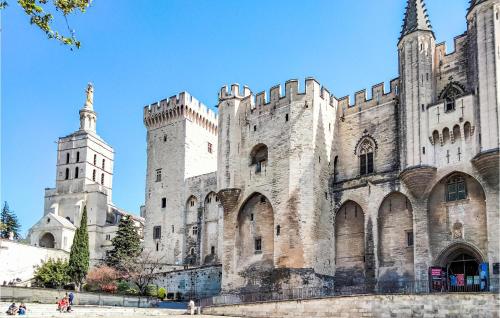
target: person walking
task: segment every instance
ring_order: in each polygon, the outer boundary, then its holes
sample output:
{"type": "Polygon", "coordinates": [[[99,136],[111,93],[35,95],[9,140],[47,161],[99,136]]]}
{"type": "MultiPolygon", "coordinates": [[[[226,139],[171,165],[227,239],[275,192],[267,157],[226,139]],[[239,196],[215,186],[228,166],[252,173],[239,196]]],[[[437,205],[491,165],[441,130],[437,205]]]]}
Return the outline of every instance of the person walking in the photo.
{"type": "Polygon", "coordinates": [[[193,299],[192,298],[189,302],[188,307],[190,311],[190,315],[194,315],[195,313],[195,303],[193,299]]]}

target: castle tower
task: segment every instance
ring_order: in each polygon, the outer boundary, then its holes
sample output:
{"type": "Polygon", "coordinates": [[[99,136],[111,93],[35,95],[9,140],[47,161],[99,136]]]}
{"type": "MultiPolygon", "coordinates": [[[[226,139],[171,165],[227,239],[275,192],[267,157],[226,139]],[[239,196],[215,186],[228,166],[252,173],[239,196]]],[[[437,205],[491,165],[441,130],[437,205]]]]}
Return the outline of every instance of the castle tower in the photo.
{"type": "Polygon", "coordinates": [[[232,84],[229,93],[226,86],[222,87],[219,96],[219,131],[218,142],[219,146],[218,151],[218,160],[219,164],[217,173],[218,177],[218,185],[219,189],[234,188],[236,176],[238,172],[234,164],[238,159],[239,153],[238,146],[238,142],[241,138],[240,133],[240,111],[239,107],[242,99],[252,93],[245,85],[243,95],[240,95],[238,84],[232,84]]]}
{"type": "MultiPolygon", "coordinates": [[[[147,164],[145,210],[144,215],[147,220],[144,232],[144,244],[146,248],[157,253],[158,257],[163,257],[163,262],[173,265],[180,265],[184,263],[186,255],[191,249],[186,243],[188,224],[195,227],[197,214],[201,214],[203,199],[197,198],[191,202],[191,194],[187,186],[187,179],[216,171],[217,167],[217,117],[214,112],[185,92],[178,95],[144,107],[144,123],[147,129],[147,164]],[[193,220],[189,219],[191,214],[195,215],[193,220]]],[[[197,250],[191,253],[198,255],[197,250]]]]}
{"type": "Polygon", "coordinates": [[[425,137],[421,132],[425,131],[426,126],[426,119],[425,112],[428,105],[433,101],[434,87],[433,81],[435,38],[428,17],[423,0],[408,0],[404,21],[398,46],[399,58],[399,69],[401,88],[400,99],[401,105],[401,127],[403,132],[401,152],[402,169],[409,167],[421,165],[426,163],[423,155],[425,151],[424,148],[426,144],[425,137]]]}
{"type": "Polygon", "coordinates": [[[500,44],[500,0],[472,0],[467,15],[470,60],[469,61],[469,79],[471,91],[475,93],[479,107],[479,112],[478,116],[480,125],[479,142],[480,147],[479,151],[482,152],[499,148],[500,143],[499,134],[499,118],[498,106],[500,102],[500,87],[499,83],[500,73],[500,60],[498,52],[498,47],[500,44]]]}

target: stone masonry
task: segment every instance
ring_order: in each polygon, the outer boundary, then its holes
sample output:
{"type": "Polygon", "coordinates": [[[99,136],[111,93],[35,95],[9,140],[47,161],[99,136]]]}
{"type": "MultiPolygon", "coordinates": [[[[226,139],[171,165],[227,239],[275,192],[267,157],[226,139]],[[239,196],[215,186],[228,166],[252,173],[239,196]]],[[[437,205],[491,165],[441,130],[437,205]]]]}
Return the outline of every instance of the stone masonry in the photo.
{"type": "Polygon", "coordinates": [[[401,35],[397,43],[399,73],[386,90],[383,83],[372,86],[369,99],[366,90],[355,92],[353,102],[348,97],[336,97],[312,77],[305,79],[304,85],[295,79],[273,87],[268,92],[252,93],[250,88],[236,84],[222,87],[218,95],[217,114],[186,93],[144,107],[144,122],[147,129],[148,163],[145,202],[145,245],[165,257],[168,264],[187,265],[222,264],[222,293],[308,286],[339,288],[358,285],[374,286],[381,282],[427,281],[429,267],[438,265],[451,275],[454,264],[466,259],[474,264],[464,275],[478,275],[474,266],[487,262],[492,283],[499,281],[498,265],[500,261],[498,196],[500,67],[500,0],[472,0],[466,16],[468,30],[455,38],[455,50],[448,54],[444,43],[437,43],[422,0],[408,0],[401,35]]]}

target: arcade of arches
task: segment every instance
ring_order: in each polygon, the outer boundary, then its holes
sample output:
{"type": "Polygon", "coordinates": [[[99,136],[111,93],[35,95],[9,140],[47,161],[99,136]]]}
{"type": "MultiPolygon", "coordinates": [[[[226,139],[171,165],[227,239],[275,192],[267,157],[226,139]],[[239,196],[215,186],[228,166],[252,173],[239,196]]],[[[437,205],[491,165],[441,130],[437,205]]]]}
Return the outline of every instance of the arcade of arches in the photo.
{"type": "MultiPolygon", "coordinates": [[[[336,212],[334,224],[335,240],[335,284],[340,285],[356,285],[366,283],[370,267],[367,260],[370,253],[371,220],[375,220],[374,225],[378,229],[372,238],[377,242],[374,246],[377,257],[377,278],[379,282],[394,281],[402,282],[415,280],[415,246],[418,242],[414,232],[414,212],[410,199],[400,192],[392,192],[385,197],[379,206],[377,214],[373,213],[367,214],[357,202],[346,201],[336,212]]],[[[453,173],[439,180],[432,189],[427,198],[427,209],[428,233],[419,237],[429,237],[430,257],[428,267],[440,269],[443,288],[451,290],[457,285],[478,284],[474,288],[479,289],[482,262],[486,262],[488,240],[485,195],[482,186],[471,176],[461,173],[453,173]]]]}

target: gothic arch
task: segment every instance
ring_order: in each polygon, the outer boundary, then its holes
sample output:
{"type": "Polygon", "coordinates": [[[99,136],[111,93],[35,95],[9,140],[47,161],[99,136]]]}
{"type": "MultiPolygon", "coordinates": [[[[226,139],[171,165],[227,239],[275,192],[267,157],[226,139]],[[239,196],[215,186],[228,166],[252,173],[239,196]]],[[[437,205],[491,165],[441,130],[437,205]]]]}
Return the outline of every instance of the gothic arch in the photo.
{"type": "Polygon", "coordinates": [[[431,249],[431,255],[435,258],[442,253],[449,246],[455,243],[461,242],[476,246],[478,250],[484,253],[487,249],[487,231],[486,200],[484,188],[477,179],[466,173],[458,171],[454,171],[442,177],[433,185],[429,193],[428,200],[428,208],[429,238],[431,249]]]}
{"type": "Polygon", "coordinates": [[[364,136],[359,139],[355,146],[354,153],[356,155],[360,155],[360,151],[362,150],[363,146],[363,145],[370,144],[373,149],[374,154],[378,148],[378,145],[374,137],[368,134],[365,134],[364,136]]]}
{"type": "Polygon", "coordinates": [[[478,260],[479,263],[484,261],[487,259],[484,255],[479,248],[472,244],[467,242],[455,242],[450,244],[446,247],[435,257],[434,262],[436,266],[446,267],[447,262],[451,259],[455,258],[458,254],[466,253],[471,255],[478,260]]]}
{"type": "Polygon", "coordinates": [[[414,239],[413,230],[413,209],[410,201],[408,197],[400,192],[395,191],[388,194],[381,203],[378,212],[378,250],[379,272],[379,281],[387,282],[390,281],[406,281],[414,279],[414,258],[413,243],[414,239]]]}
{"type": "Polygon", "coordinates": [[[237,230],[235,244],[237,256],[236,255],[237,267],[242,269],[247,268],[252,268],[256,266],[260,268],[274,268],[274,213],[273,208],[268,198],[264,195],[258,192],[254,192],[244,201],[239,210],[237,217],[237,230]]]}
{"type": "Polygon", "coordinates": [[[334,230],[335,232],[335,279],[338,286],[349,286],[363,284],[365,280],[365,233],[364,220],[365,216],[363,210],[359,204],[352,200],[348,200],[342,204],[335,214],[334,230]]]}
{"type": "Polygon", "coordinates": [[[454,81],[450,81],[443,89],[439,94],[439,98],[440,100],[451,99],[455,100],[457,98],[463,95],[465,91],[465,87],[461,84],[458,82],[454,81]]]}

